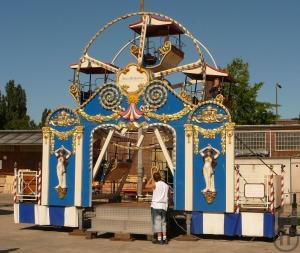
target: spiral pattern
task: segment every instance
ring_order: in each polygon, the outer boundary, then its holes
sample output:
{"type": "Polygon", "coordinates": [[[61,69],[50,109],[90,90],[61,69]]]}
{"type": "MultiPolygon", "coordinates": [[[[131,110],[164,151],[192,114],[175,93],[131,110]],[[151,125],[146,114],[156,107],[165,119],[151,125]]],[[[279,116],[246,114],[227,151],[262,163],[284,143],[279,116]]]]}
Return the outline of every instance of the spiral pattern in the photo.
{"type": "Polygon", "coordinates": [[[167,99],[167,89],[161,84],[157,82],[155,82],[150,84],[149,84],[145,90],[143,97],[144,97],[144,100],[150,108],[156,109],[164,105],[167,99]]]}
{"type": "Polygon", "coordinates": [[[100,104],[106,109],[113,109],[120,105],[122,96],[121,95],[120,91],[116,85],[112,84],[106,84],[101,87],[99,91],[99,96],[100,104]]]}

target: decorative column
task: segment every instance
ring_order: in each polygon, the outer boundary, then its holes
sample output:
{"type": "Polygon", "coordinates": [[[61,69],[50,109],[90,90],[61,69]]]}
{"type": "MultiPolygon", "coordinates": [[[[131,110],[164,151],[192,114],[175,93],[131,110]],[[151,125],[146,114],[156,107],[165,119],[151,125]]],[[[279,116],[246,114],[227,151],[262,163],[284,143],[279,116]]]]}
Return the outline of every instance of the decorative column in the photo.
{"type": "Polygon", "coordinates": [[[41,200],[41,204],[44,205],[48,205],[49,184],[49,166],[50,160],[49,162],[50,154],[50,145],[51,135],[51,131],[50,127],[44,127],[42,128],[43,136],[43,144],[42,163],[42,173],[43,171],[42,181],[41,200]]]}
{"type": "Polygon", "coordinates": [[[185,155],[185,207],[185,211],[192,211],[193,209],[193,158],[194,152],[193,148],[194,144],[193,137],[194,137],[193,130],[193,125],[191,124],[186,124],[184,125],[185,131],[185,151],[184,149],[185,155]]]}
{"type": "Polygon", "coordinates": [[[38,205],[41,205],[41,194],[42,178],[41,163],[39,162],[38,166],[37,181],[37,201],[38,205]]]}
{"type": "Polygon", "coordinates": [[[235,124],[233,123],[228,123],[225,125],[226,139],[226,212],[233,212],[234,210],[234,158],[234,132],[235,124]]]}
{"type": "Polygon", "coordinates": [[[83,133],[84,129],[83,126],[77,126],[76,129],[75,133],[73,137],[76,140],[72,140],[75,142],[75,146],[73,152],[75,152],[75,191],[74,202],[75,206],[81,206],[82,204],[82,174],[83,154],[83,133]]]}

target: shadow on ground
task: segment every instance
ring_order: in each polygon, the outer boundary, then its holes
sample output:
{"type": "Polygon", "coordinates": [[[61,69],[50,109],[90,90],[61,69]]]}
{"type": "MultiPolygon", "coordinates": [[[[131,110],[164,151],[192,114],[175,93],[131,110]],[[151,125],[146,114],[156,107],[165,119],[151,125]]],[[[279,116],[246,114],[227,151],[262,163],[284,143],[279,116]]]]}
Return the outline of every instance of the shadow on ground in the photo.
{"type": "Polygon", "coordinates": [[[73,231],[73,228],[68,227],[52,226],[43,226],[36,225],[32,226],[23,228],[20,229],[23,230],[32,230],[47,231],[51,231],[68,233],[73,231]]]}
{"type": "MultiPolygon", "coordinates": [[[[9,215],[13,214],[13,211],[11,210],[4,210],[0,209],[0,215],[9,215]]],[[[0,252],[1,252],[1,251],[0,250],[0,252]]]]}
{"type": "Polygon", "coordinates": [[[6,253],[16,251],[20,249],[18,248],[12,248],[8,249],[2,250],[0,248],[0,253],[6,253]]]}

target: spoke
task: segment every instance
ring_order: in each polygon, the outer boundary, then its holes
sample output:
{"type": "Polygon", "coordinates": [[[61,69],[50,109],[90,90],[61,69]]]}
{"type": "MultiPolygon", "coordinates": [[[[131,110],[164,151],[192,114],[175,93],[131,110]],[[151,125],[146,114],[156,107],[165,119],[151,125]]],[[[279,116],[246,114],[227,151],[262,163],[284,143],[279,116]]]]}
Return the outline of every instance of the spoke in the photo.
{"type": "Polygon", "coordinates": [[[147,27],[149,23],[149,15],[143,15],[142,18],[142,26],[140,38],[140,42],[138,58],[138,63],[141,67],[143,60],[144,50],[146,38],[147,27]]]}
{"type": "Polygon", "coordinates": [[[172,74],[172,73],[181,72],[185,70],[188,70],[200,67],[201,65],[203,68],[203,72],[205,75],[205,65],[203,59],[201,59],[197,61],[196,62],[180,66],[169,69],[154,73],[154,77],[157,78],[162,76],[166,76],[172,74]]]}
{"type": "Polygon", "coordinates": [[[92,57],[87,54],[86,53],[83,57],[83,60],[87,60],[96,65],[105,69],[114,73],[117,73],[119,70],[119,68],[109,65],[111,64],[105,63],[96,59],[92,57]]]}

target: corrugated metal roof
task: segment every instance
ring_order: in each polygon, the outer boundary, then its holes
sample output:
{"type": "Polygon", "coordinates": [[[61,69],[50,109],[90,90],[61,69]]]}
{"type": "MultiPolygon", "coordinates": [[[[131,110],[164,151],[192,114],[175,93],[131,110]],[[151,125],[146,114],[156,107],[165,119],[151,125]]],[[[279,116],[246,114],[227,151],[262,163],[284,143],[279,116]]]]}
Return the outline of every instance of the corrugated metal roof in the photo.
{"type": "Polygon", "coordinates": [[[0,130],[0,145],[42,145],[42,131],[40,130],[0,130]]]}

